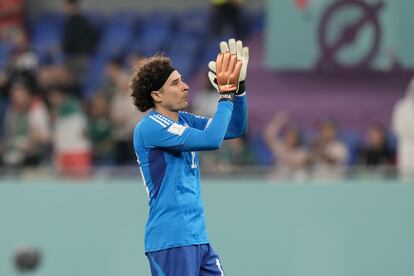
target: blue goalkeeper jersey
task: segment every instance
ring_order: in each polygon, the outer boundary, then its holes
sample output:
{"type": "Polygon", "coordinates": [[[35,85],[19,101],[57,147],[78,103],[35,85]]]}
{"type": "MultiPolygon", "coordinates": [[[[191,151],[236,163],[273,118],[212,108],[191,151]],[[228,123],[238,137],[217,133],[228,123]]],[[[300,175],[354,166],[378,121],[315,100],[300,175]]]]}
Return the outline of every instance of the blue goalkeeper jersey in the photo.
{"type": "Polygon", "coordinates": [[[210,119],[198,116],[185,112],[179,112],[178,123],[154,111],[145,116],[136,126],[134,132],[134,147],[143,180],[146,186],[149,198],[149,215],[145,230],[145,252],[151,252],[175,247],[209,243],[208,237],[205,225],[203,206],[200,194],[200,183],[198,157],[197,151],[218,149],[224,139],[239,137],[246,131],[247,123],[246,96],[237,96],[234,103],[228,101],[220,102],[214,117],[210,119]]]}

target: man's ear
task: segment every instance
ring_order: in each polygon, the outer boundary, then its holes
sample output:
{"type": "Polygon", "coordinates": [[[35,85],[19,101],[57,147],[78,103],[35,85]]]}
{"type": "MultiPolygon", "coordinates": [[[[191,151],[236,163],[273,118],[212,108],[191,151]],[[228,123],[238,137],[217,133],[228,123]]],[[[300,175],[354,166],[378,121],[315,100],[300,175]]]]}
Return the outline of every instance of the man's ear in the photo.
{"type": "Polygon", "coordinates": [[[152,91],[151,93],[152,99],[153,97],[154,102],[159,103],[163,100],[162,99],[160,95],[160,91],[152,91]]]}

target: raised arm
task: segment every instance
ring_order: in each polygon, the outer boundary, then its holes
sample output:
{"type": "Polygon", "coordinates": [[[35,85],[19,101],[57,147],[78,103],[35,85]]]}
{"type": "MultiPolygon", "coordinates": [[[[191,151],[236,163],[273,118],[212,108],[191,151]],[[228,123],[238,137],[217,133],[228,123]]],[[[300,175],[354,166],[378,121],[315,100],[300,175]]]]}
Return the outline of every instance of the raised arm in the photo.
{"type": "Polygon", "coordinates": [[[239,96],[235,97],[233,110],[227,131],[225,135],[224,139],[231,139],[239,137],[243,135],[247,132],[248,120],[247,103],[246,94],[239,96]]]}
{"type": "MultiPolygon", "coordinates": [[[[230,139],[239,137],[246,133],[247,129],[248,121],[247,105],[246,96],[245,82],[247,73],[247,69],[249,57],[249,47],[243,47],[242,41],[233,39],[229,39],[229,42],[223,41],[220,44],[220,49],[221,53],[229,53],[236,55],[238,60],[242,61],[242,65],[238,87],[234,104],[233,114],[232,115],[227,132],[226,131],[225,139],[230,139]]],[[[217,89],[215,72],[216,72],[216,62],[210,62],[209,65],[210,72],[209,73],[209,78],[213,86],[217,89]]]]}
{"type": "Polygon", "coordinates": [[[237,90],[242,63],[238,60],[236,56],[229,53],[220,53],[217,58],[217,84],[220,94],[218,107],[215,115],[207,126],[202,130],[190,127],[174,122],[166,117],[156,113],[149,115],[150,120],[148,126],[138,126],[136,130],[137,134],[137,139],[143,139],[146,145],[154,147],[170,148],[181,151],[209,150],[219,148],[223,140],[226,133],[233,109],[233,105],[234,95],[237,90]]]}
{"type": "Polygon", "coordinates": [[[230,119],[233,108],[233,104],[229,101],[228,101],[218,103],[218,108],[215,115],[211,120],[208,126],[203,130],[198,129],[182,125],[172,121],[168,121],[157,116],[149,116],[155,123],[151,122],[153,126],[142,128],[142,138],[146,144],[152,147],[159,147],[179,151],[198,151],[218,149],[223,141],[230,119]]]}
{"type": "Polygon", "coordinates": [[[273,154],[279,156],[284,154],[284,150],[283,143],[279,136],[281,130],[286,123],[288,119],[287,115],[284,113],[278,113],[277,115],[273,117],[266,127],[264,131],[264,139],[266,143],[271,150],[273,154]]]}

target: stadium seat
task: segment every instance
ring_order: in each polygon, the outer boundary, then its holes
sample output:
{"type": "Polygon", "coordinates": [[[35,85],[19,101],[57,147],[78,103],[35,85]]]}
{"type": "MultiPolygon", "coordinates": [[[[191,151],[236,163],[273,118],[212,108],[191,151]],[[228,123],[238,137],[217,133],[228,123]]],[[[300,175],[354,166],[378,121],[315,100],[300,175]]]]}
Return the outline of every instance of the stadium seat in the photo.
{"type": "Polygon", "coordinates": [[[146,17],[145,24],[147,28],[154,28],[154,29],[167,27],[172,29],[176,28],[177,18],[176,20],[176,15],[173,11],[159,9],[154,11],[146,17]]]}
{"type": "Polygon", "coordinates": [[[265,16],[263,12],[264,11],[257,11],[253,12],[245,13],[244,18],[245,22],[244,24],[246,27],[248,36],[256,33],[263,32],[265,28],[265,16]]]}
{"type": "Polygon", "coordinates": [[[197,36],[197,37],[206,39],[209,34],[209,14],[207,10],[203,9],[192,9],[182,13],[178,20],[177,25],[178,30],[182,33],[197,36]],[[191,22],[191,24],[188,23],[191,22]]]}
{"type": "Polygon", "coordinates": [[[108,20],[106,16],[103,14],[99,12],[95,11],[87,11],[85,14],[85,15],[88,20],[96,29],[100,33],[102,33],[103,32],[108,20]]]}
{"type": "Polygon", "coordinates": [[[272,154],[270,150],[263,139],[264,138],[260,135],[256,135],[251,137],[250,142],[251,148],[253,153],[255,154],[254,159],[255,160],[257,161],[258,165],[269,166],[275,163],[276,161],[277,160],[273,160],[273,158],[272,154]]]}
{"type": "Polygon", "coordinates": [[[31,28],[29,29],[30,35],[31,40],[34,51],[38,54],[39,58],[41,64],[46,63],[50,60],[52,55],[58,54],[58,51],[56,51],[62,39],[63,29],[64,20],[65,20],[64,16],[58,13],[46,13],[39,16],[31,20],[31,28]]]}
{"type": "Polygon", "coordinates": [[[386,139],[387,137],[388,148],[389,146],[390,151],[395,153],[397,150],[398,139],[395,134],[391,131],[388,131],[387,134],[386,139]]]}
{"type": "Polygon", "coordinates": [[[84,83],[82,89],[82,94],[84,99],[90,99],[90,98],[102,85],[105,78],[105,66],[107,62],[107,58],[97,55],[90,61],[88,68],[84,81],[84,83]]]}
{"type": "Polygon", "coordinates": [[[0,42],[0,70],[4,70],[6,66],[10,55],[12,51],[12,45],[8,43],[4,42],[0,42]]]}
{"type": "Polygon", "coordinates": [[[181,71],[182,74],[187,78],[191,76],[194,71],[196,65],[196,58],[199,52],[200,52],[201,42],[197,36],[195,37],[191,34],[185,33],[187,34],[178,34],[174,36],[174,40],[172,40],[170,45],[167,51],[167,53],[171,58],[175,67],[181,71]]]}
{"type": "Polygon", "coordinates": [[[136,33],[138,18],[138,14],[131,12],[117,12],[111,16],[107,23],[106,27],[104,28],[98,48],[98,52],[100,56],[108,57],[121,55],[125,53],[133,42],[136,33]]]}
{"type": "Polygon", "coordinates": [[[212,37],[208,38],[208,41],[204,44],[203,51],[201,54],[202,58],[199,60],[200,62],[198,66],[202,67],[207,65],[209,61],[214,60],[216,59],[218,52],[219,54],[220,49],[219,45],[220,41],[227,41],[229,37],[228,35],[223,35],[219,37],[212,37]]]}
{"type": "Polygon", "coordinates": [[[175,68],[180,72],[184,79],[188,79],[189,78],[193,75],[194,71],[194,59],[184,55],[183,56],[175,55],[170,55],[170,57],[175,68]]]}
{"type": "Polygon", "coordinates": [[[176,28],[176,21],[175,14],[168,11],[158,10],[149,15],[143,20],[142,27],[141,31],[134,41],[132,46],[131,51],[138,52],[145,56],[149,56],[153,55],[158,52],[166,51],[167,45],[170,39],[173,35],[176,28]]]}
{"type": "Polygon", "coordinates": [[[140,37],[135,42],[135,49],[140,52],[145,56],[150,56],[158,52],[165,50],[165,47],[169,39],[172,35],[172,33],[169,29],[165,28],[161,28],[159,29],[153,29],[144,31],[140,37]]]}
{"type": "Polygon", "coordinates": [[[349,155],[347,165],[352,165],[356,163],[358,156],[359,151],[362,145],[362,138],[360,134],[358,132],[350,130],[343,130],[339,135],[339,140],[341,141],[347,146],[349,155]]]}

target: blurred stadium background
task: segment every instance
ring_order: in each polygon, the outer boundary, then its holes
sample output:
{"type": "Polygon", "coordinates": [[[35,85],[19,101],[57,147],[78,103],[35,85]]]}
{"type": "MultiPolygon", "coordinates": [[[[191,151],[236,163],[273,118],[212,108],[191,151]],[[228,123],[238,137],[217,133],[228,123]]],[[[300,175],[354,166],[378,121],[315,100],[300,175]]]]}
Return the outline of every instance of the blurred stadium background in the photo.
{"type": "Polygon", "coordinates": [[[233,37],[242,38],[251,51],[247,83],[249,110],[249,132],[244,138],[224,142],[219,151],[200,154],[204,200],[210,237],[222,260],[227,275],[341,275],[413,275],[414,224],[412,218],[414,205],[414,131],[414,25],[411,15],[414,3],[408,0],[303,0],[231,1],[221,0],[167,1],[85,0],[81,1],[11,0],[0,2],[0,178],[0,275],[78,276],[149,275],[149,268],[143,252],[143,234],[147,213],[147,198],[132,150],[133,125],[144,115],[134,110],[129,94],[129,76],[140,58],[162,52],[167,54],[190,85],[191,111],[200,115],[211,116],[215,109],[217,98],[207,79],[207,63],[217,55],[219,41],[233,37]]]}

